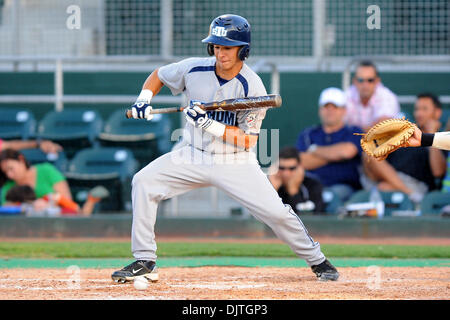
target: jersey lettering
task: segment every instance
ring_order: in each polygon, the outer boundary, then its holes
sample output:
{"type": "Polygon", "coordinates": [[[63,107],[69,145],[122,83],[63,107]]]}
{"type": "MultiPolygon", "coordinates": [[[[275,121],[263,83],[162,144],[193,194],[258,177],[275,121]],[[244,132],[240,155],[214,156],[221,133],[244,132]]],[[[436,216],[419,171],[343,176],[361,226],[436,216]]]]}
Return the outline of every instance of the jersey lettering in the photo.
{"type": "Polygon", "coordinates": [[[227,125],[235,126],[236,124],[236,114],[232,112],[228,111],[208,111],[207,113],[209,118],[224,124],[227,125]]]}

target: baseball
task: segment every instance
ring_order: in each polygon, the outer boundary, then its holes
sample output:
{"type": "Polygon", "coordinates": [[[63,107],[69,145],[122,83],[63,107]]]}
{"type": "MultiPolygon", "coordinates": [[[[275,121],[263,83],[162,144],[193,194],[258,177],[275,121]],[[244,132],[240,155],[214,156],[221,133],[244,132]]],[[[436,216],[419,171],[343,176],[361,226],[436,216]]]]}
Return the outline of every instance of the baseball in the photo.
{"type": "Polygon", "coordinates": [[[134,285],[135,289],[140,290],[146,290],[148,287],[148,280],[143,276],[139,276],[134,279],[134,285]]]}

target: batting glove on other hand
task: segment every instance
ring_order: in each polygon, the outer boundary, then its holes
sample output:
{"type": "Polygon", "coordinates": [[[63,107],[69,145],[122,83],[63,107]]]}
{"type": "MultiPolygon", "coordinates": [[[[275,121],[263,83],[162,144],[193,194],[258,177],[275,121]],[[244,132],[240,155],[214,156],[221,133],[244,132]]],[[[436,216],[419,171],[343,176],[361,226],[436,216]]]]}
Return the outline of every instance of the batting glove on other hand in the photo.
{"type": "Polygon", "coordinates": [[[186,121],[187,121],[194,126],[198,128],[206,129],[208,127],[212,124],[213,120],[209,118],[207,114],[204,110],[200,108],[199,104],[197,103],[192,106],[187,107],[182,111],[185,113],[186,117],[186,121]]]}
{"type": "Polygon", "coordinates": [[[153,114],[151,114],[152,108],[148,103],[144,102],[136,101],[136,102],[131,108],[132,113],[132,117],[135,119],[141,119],[152,120],[153,116],[153,114]]]}

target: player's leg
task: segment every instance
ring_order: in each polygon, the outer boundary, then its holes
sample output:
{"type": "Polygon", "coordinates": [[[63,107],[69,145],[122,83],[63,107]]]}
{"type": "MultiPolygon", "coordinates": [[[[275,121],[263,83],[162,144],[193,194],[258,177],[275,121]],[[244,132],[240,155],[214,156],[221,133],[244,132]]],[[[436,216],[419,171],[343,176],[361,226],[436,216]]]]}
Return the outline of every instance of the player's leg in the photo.
{"type": "Polygon", "coordinates": [[[186,192],[195,188],[206,186],[208,185],[206,172],[202,168],[201,162],[197,162],[186,159],[192,149],[187,146],[164,155],[153,161],[134,175],[132,182],[132,204],[133,210],[132,233],[132,252],[136,261],[122,269],[113,273],[112,278],[116,281],[122,282],[132,280],[134,277],[143,275],[152,280],[157,276],[155,262],[157,257],[156,254],[157,247],[155,239],[154,227],[156,222],[157,209],[160,201],[186,192]]]}
{"type": "Polygon", "coordinates": [[[321,251],[319,243],[313,240],[301,220],[294,212],[290,206],[283,204],[281,199],[267,178],[258,165],[250,164],[237,164],[235,165],[219,165],[215,167],[216,176],[214,177],[213,184],[220,188],[225,192],[245,206],[252,214],[256,218],[269,226],[279,238],[288,244],[291,248],[299,257],[304,259],[321,280],[336,280],[339,275],[332,265],[331,267],[321,251]],[[324,270],[328,270],[329,273],[320,274],[324,270]]]}

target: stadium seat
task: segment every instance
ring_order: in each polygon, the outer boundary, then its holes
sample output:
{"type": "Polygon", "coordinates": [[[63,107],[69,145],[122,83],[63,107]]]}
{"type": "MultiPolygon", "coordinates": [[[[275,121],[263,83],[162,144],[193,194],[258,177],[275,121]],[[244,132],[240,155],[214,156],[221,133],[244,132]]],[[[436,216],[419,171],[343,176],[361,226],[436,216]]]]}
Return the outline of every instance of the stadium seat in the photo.
{"type": "Polygon", "coordinates": [[[33,114],[28,110],[20,108],[21,109],[13,108],[0,108],[0,138],[5,140],[12,139],[23,139],[25,140],[34,137],[36,128],[36,121],[33,114]]]}
{"type": "Polygon", "coordinates": [[[425,196],[421,203],[420,208],[422,214],[440,214],[442,208],[447,205],[450,205],[450,193],[441,192],[436,190],[429,193],[425,196]]]}
{"type": "Polygon", "coordinates": [[[339,197],[333,190],[325,187],[322,193],[322,197],[326,207],[326,213],[334,214],[338,214],[338,209],[343,205],[342,202],[339,197]]]}
{"type": "MultiPolygon", "coordinates": [[[[407,195],[401,192],[395,191],[393,192],[380,192],[380,193],[385,204],[385,211],[384,216],[391,216],[393,211],[414,210],[414,205],[407,195]]],[[[354,193],[351,197],[346,203],[347,204],[358,203],[369,202],[370,196],[370,191],[361,190],[354,193]]]]}
{"type": "Polygon", "coordinates": [[[25,149],[19,150],[24,156],[28,162],[32,165],[45,162],[49,162],[59,169],[61,172],[65,172],[67,168],[68,161],[64,151],[56,153],[45,153],[40,149],[35,148],[31,149],[25,149]]]}
{"type": "Polygon", "coordinates": [[[96,139],[101,130],[103,122],[98,112],[91,109],[65,109],[59,112],[55,111],[48,112],[39,123],[37,135],[42,139],[49,139],[62,145],[68,158],[71,159],[78,150],[90,147],[95,146],[96,139]]]}
{"type": "Polygon", "coordinates": [[[139,167],[142,168],[154,159],[170,150],[172,146],[170,138],[172,128],[170,120],[168,116],[164,114],[156,114],[151,121],[132,119],[126,119],[123,110],[116,110],[109,118],[106,122],[103,130],[99,135],[99,140],[101,145],[107,147],[124,147],[130,149],[139,163],[139,167]]]}
{"type": "Polygon", "coordinates": [[[98,185],[102,185],[109,190],[110,194],[108,198],[102,200],[97,207],[98,211],[122,211],[131,209],[131,181],[134,174],[137,170],[137,163],[131,151],[124,148],[97,147],[80,150],[69,163],[68,170],[64,173],[71,189],[74,200],[81,205],[86,199],[89,190],[98,185]]]}

